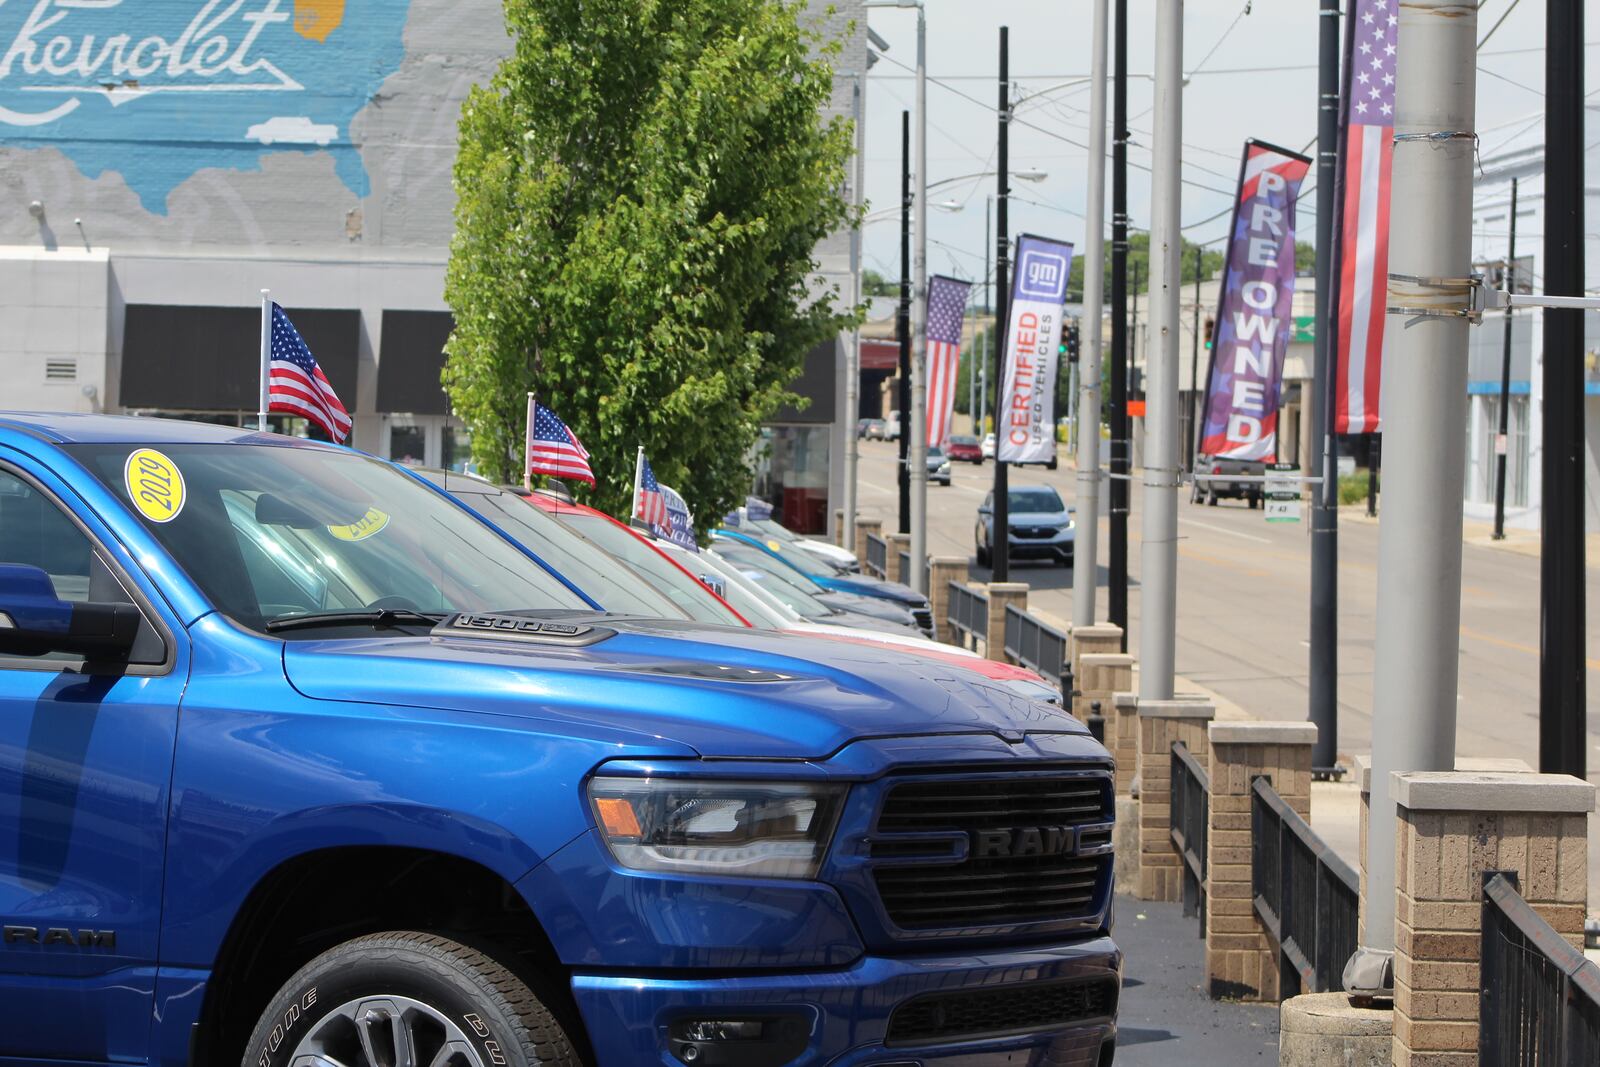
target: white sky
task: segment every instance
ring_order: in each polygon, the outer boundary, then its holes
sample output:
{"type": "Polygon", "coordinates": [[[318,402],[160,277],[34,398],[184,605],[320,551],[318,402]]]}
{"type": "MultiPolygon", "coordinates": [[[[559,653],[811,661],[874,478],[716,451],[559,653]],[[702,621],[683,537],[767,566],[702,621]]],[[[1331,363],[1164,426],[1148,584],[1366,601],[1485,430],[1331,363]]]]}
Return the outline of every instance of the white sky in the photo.
{"type": "MultiPolygon", "coordinates": [[[[1317,17],[1315,0],[1252,0],[1247,16],[1245,0],[1187,0],[1183,69],[1196,73],[1184,96],[1184,179],[1218,191],[1185,185],[1182,215],[1186,227],[1229,208],[1243,142],[1250,136],[1300,151],[1317,132],[1317,17]]],[[[928,0],[928,180],[994,169],[999,25],[1010,26],[1010,73],[1024,94],[1089,74],[1090,0],[928,0]],[[931,79],[939,79],[975,100],[965,100],[931,79]]],[[[1087,85],[1079,85],[1046,95],[1017,114],[1050,134],[1014,124],[1009,148],[1013,173],[1033,167],[1049,173],[1042,183],[1013,181],[1010,233],[1030,232],[1082,242],[1086,180],[1087,152],[1059,137],[1087,145],[1087,85]]],[[[1486,158],[1509,143],[1538,143],[1542,138],[1544,1],[1519,2],[1480,53],[1477,126],[1486,158]]],[[[914,82],[908,69],[915,64],[915,11],[875,7],[868,22],[892,47],[869,74],[866,101],[865,190],[872,210],[897,206],[900,174],[900,110],[915,108],[914,82]]],[[[996,188],[993,177],[950,185],[930,194],[928,271],[975,278],[982,272],[985,198],[996,188]],[[936,210],[932,205],[952,199],[966,204],[957,214],[936,210]]],[[[1135,138],[1129,154],[1129,206],[1135,226],[1145,227],[1149,216],[1148,166],[1151,87],[1146,75],[1153,65],[1153,0],[1132,0],[1129,19],[1129,115],[1135,138]]],[[[898,225],[894,217],[867,225],[864,264],[892,278],[899,274],[898,225]]],[[[1315,170],[1300,201],[1299,237],[1313,238],[1315,170]]],[[[1512,0],[1484,0],[1479,15],[1479,40],[1511,6],[1512,0]]],[[[1209,241],[1225,235],[1227,215],[1185,231],[1191,240],[1209,241]]],[[[1600,49],[1592,39],[1585,49],[1588,88],[1600,85],[1600,49]]],[[[1589,37],[1600,38],[1600,26],[1590,19],[1589,37]]]]}

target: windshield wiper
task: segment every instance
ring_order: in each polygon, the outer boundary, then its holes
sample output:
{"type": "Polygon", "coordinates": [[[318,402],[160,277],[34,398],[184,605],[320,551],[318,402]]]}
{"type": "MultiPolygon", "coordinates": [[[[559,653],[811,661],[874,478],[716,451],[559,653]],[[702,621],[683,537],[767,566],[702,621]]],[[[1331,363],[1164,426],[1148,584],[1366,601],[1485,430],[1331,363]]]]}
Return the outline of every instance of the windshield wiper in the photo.
{"type": "Polygon", "coordinates": [[[366,626],[374,628],[389,628],[402,625],[435,625],[448,616],[442,613],[426,613],[405,609],[382,609],[373,611],[316,613],[279,618],[266,623],[265,628],[269,633],[296,629],[341,626],[366,626]]]}

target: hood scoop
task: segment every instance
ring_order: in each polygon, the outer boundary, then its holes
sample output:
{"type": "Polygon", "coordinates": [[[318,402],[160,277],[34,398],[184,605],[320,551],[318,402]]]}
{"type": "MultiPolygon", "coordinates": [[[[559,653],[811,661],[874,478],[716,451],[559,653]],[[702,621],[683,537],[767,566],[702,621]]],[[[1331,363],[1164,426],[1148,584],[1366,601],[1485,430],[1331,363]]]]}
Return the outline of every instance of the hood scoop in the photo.
{"type": "Polygon", "coordinates": [[[616,635],[616,630],[587,624],[554,621],[509,614],[481,614],[459,613],[446,619],[433,628],[429,635],[435,638],[468,638],[575,647],[592,645],[616,635]]]}

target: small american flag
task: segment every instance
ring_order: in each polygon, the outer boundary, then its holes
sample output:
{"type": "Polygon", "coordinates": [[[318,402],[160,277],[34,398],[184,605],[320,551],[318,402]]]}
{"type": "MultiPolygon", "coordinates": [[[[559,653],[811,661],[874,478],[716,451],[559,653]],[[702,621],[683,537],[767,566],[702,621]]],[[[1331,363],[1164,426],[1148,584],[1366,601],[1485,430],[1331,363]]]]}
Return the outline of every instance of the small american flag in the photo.
{"type": "Polygon", "coordinates": [[[1337,338],[1334,433],[1371,433],[1380,430],[1379,394],[1387,301],[1392,149],[1394,122],[1398,0],[1355,0],[1346,36],[1344,106],[1339,179],[1343,192],[1338,206],[1337,338]]]}
{"type": "Polygon", "coordinates": [[[539,474],[566,479],[574,479],[595,486],[595,479],[588,461],[590,456],[578,439],[560,418],[530,396],[528,425],[526,466],[528,475],[539,474]]]}
{"type": "Polygon", "coordinates": [[[928,395],[927,400],[927,445],[941,447],[948,441],[956,389],[963,320],[970,287],[969,283],[942,276],[935,276],[930,280],[928,293],[926,367],[928,395]]]}
{"type": "Polygon", "coordinates": [[[268,411],[301,416],[323,429],[335,443],[343,443],[353,426],[351,418],[307,346],[282,308],[273,302],[271,310],[268,411]]]}
{"type": "Polygon", "coordinates": [[[633,511],[634,517],[642,520],[664,537],[670,537],[672,526],[665,499],[648,460],[641,450],[639,454],[639,470],[633,511]]]}

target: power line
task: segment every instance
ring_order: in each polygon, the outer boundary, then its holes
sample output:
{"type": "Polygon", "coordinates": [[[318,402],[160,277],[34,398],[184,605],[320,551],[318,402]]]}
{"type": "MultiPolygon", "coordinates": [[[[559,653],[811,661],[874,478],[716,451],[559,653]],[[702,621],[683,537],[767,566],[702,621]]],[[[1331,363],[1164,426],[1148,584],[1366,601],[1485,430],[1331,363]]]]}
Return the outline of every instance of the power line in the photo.
{"type": "Polygon", "coordinates": [[[1188,74],[1189,78],[1199,72],[1218,50],[1244,17],[1248,16],[1251,12],[1252,0],[1246,0],[1244,6],[1210,49],[1188,74]]]}

